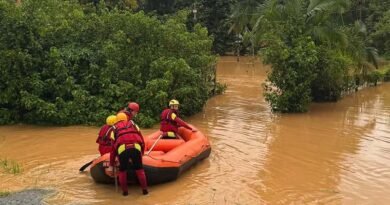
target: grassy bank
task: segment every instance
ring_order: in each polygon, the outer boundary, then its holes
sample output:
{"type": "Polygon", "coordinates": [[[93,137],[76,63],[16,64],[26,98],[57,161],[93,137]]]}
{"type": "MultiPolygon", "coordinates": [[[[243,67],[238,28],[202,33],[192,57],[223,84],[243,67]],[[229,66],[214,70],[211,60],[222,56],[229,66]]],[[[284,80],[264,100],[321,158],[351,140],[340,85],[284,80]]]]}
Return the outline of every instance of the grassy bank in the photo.
{"type": "MultiPolygon", "coordinates": [[[[22,172],[22,168],[21,165],[17,162],[13,160],[5,159],[0,159],[0,171],[1,169],[4,173],[13,174],[18,174],[22,172]]],[[[1,192],[0,194],[1,196],[1,192]]]]}

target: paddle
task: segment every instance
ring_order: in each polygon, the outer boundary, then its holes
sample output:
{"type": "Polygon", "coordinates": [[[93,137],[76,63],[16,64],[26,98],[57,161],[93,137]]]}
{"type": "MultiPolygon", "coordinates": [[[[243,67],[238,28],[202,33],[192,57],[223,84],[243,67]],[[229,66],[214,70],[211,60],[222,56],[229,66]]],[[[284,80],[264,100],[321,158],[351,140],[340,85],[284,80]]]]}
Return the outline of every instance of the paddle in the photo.
{"type": "Polygon", "coordinates": [[[148,156],[153,149],[156,145],[159,140],[164,136],[162,135],[160,135],[158,139],[157,139],[149,150],[146,155],[148,156]]]}
{"type": "Polygon", "coordinates": [[[89,162],[82,166],[79,170],[81,172],[82,172],[89,166],[93,163],[93,160],[89,162]]]}
{"type": "Polygon", "coordinates": [[[113,171],[114,175],[115,187],[116,192],[118,192],[118,183],[116,173],[116,167],[114,164],[113,171]]]}

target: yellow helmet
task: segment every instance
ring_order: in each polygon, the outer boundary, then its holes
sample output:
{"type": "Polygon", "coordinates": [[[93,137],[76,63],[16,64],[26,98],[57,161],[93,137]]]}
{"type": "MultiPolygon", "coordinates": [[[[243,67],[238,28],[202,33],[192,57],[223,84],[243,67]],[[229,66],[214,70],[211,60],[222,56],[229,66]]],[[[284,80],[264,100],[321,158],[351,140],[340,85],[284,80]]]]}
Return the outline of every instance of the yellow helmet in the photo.
{"type": "Polygon", "coordinates": [[[169,106],[175,105],[179,105],[180,104],[178,100],[174,99],[172,99],[171,101],[170,99],[169,106]]]}
{"type": "Polygon", "coordinates": [[[117,122],[122,121],[128,121],[127,115],[125,113],[121,112],[116,115],[117,122]]]}
{"type": "Polygon", "coordinates": [[[117,121],[117,117],[115,115],[111,115],[107,117],[106,120],[106,124],[110,126],[114,125],[117,121]]]}

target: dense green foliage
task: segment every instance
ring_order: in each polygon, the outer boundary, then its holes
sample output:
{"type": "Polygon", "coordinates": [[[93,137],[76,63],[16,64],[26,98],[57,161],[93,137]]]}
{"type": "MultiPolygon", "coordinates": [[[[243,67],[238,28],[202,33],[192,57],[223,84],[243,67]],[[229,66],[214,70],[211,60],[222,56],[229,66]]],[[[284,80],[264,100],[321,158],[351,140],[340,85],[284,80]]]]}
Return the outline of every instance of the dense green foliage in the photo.
{"type": "Polygon", "coordinates": [[[326,47],[320,47],[318,55],[319,61],[313,69],[315,69],[316,76],[311,85],[311,94],[313,101],[321,102],[322,101],[336,101],[342,97],[343,91],[346,91],[355,88],[354,82],[351,82],[352,78],[348,77],[348,67],[352,65],[351,60],[345,55],[341,52],[332,50],[326,47]]]}
{"type": "Polygon", "coordinates": [[[148,16],[141,12],[135,13],[125,10],[107,10],[103,4],[96,9],[92,4],[84,8],[76,1],[48,0],[25,0],[19,8],[5,0],[0,0],[0,123],[24,122],[29,123],[74,124],[101,124],[107,115],[115,113],[131,100],[141,103],[141,112],[136,119],[143,126],[149,126],[156,122],[160,113],[170,98],[176,98],[182,102],[182,113],[188,115],[200,111],[205,102],[215,91],[214,70],[215,57],[211,53],[212,41],[206,29],[197,24],[190,33],[185,24],[188,13],[180,12],[163,22],[154,17],[148,16]]]}
{"type": "Polygon", "coordinates": [[[229,31],[234,33],[237,36],[242,35],[242,42],[240,46],[242,46],[244,52],[247,52],[254,56],[261,46],[265,46],[259,43],[259,37],[262,35],[257,35],[256,29],[258,29],[259,23],[258,25],[260,19],[258,19],[259,10],[263,7],[264,0],[242,0],[236,5],[230,18],[232,22],[229,31]],[[250,52],[247,51],[250,50],[250,52]]]}
{"type": "Polygon", "coordinates": [[[213,50],[214,52],[222,55],[229,51],[233,51],[234,41],[234,34],[228,32],[231,25],[230,16],[232,10],[232,6],[238,1],[234,0],[163,0],[165,1],[157,0],[145,0],[141,7],[144,11],[149,12],[155,12],[160,15],[171,14],[179,10],[184,9],[188,9],[192,11],[196,8],[196,13],[190,13],[189,24],[191,25],[194,23],[199,23],[207,28],[209,33],[213,38],[213,50]]]}
{"type": "Polygon", "coordinates": [[[257,45],[261,48],[260,53],[265,62],[272,65],[272,69],[265,84],[266,98],[270,103],[273,110],[284,112],[306,112],[311,101],[336,101],[341,98],[343,94],[366,83],[374,84],[383,77],[375,69],[379,68],[377,58],[378,54],[373,39],[377,41],[381,40],[383,44],[382,49],[383,53],[388,52],[387,43],[389,39],[387,11],[379,7],[380,3],[386,3],[380,0],[376,0],[366,4],[368,9],[364,12],[360,1],[336,0],[246,0],[239,3],[232,16],[234,22],[231,30],[244,34],[253,46],[257,45]],[[378,19],[378,23],[373,19],[378,19]]]}
{"type": "Polygon", "coordinates": [[[274,45],[269,47],[265,51],[265,62],[272,63],[273,71],[269,74],[268,79],[271,85],[266,85],[267,92],[266,94],[266,100],[270,101],[273,109],[283,112],[301,112],[306,111],[308,106],[311,101],[311,95],[310,84],[314,77],[315,77],[312,65],[318,63],[317,52],[314,43],[311,37],[303,35],[294,39],[288,44],[282,41],[276,41],[274,45]]]}
{"type": "MultiPolygon", "coordinates": [[[[266,63],[272,64],[272,71],[269,76],[269,82],[266,86],[266,97],[275,111],[288,112],[303,112],[307,111],[309,105],[312,100],[319,101],[333,101],[339,99],[345,83],[344,76],[348,63],[343,57],[342,53],[334,51],[332,48],[342,47],[344,39],[340,29],[334,24],[329,21],[336,12],[326,5],[321,5],[321,2],[310,2],[302,0],[291,0],[282,5],[278,2],[274,1],[267,1],[264,8],[263,15],[264,20],[259,23],[266,28],[267,32],[262,34],[267,46],[261,51],[266,63]],[[282,56],[278,58],[274,58],[274,56],[282,56]],[[277,26],[272,25],[278,22],[277,26]],[[283,48],[279,47],[283,44],[283,48]]],[[[342,7],[344,5],[340,4],[338,6],[342,7]]]]}
{"type": "Polygon", "coordinates": [[[345,22],[352,22],[357,19],[362,22],[364,22],[366,26],[367,32],[370,35],[371,45],[377,48],[380,55],[387,55],[389,58],[389,51],[390,47],[388,43],[384,45],[384,41],[389,41],[389,17],[390,0],[350,0],[351,6],[345,15],[345,22]],[[387,25],[385,24],[387,20],[387,25]]]}
{"type": "Polygon", "coordinates": [[[235,42],[234,34],[228,32],[231,25],[229,18],[232,11],[231,7],[235,4],[236,0],[201,0],[199,3],[198,14],[198,18],[200,23],[206,27],[211,35],[213,35],[214,41],[213,46],[213,50],[217,53],[222,55],[227,52],[234,50],[234,40],[235,42]]]}
{"type": "Polygon", "coordinates": [[[382,69],[378,71],[379,73],[379,79],[383,78],[383,80],[387,82],[390,81],[390,65],[388,65],[382,69]]]}
{"type": "Polygon", "coordinates": [[[158,14],[159,15],[171,14],[183,9],[191,7],[196,0],[163,0],[165,1],[157,0],[145,0],[141,3],[141,9],[145,11],[146,12],[154,12],[158,14]]]}
{"type": "MultiPolygon", "coordinates": [[[[188,16],[188,20],[187,25],[193,26],[194,24],[199,23],[208,29],[209,35],[213,37],[213,50],[214,52],[222,55],[229,51],[233,51],[234,41],[235,41],[233,33],[229,33],[229,27],[231,26],[230,15],[231,14],[233,5],[238,1],[234,0],[145,0],[141,1],[129,0],[100,0],[111,7],[116,5],[119,9],[127,9],[132,8],[136,10],[140,10],[152,15],[156,14],[160,19],[167,15],[171,15],[181,10],[186,9],[191,11],[188,16]],[[196,13],[192,13],[195,8],[196,13]]],[[[85,0],[81,0],[82,3],[89,2],[85,0]]]]}
{"type": "MultiPolygon", "coordinates": [[[[194,21],[198,22],[207,27],[210,35],[214,37],[213,49],[216,53],[223,54],[228,51],[236,51],[237,42],[237,35],[241,34],[243,37],[242,51],[254,54],[262,46],[257,43],[257,36],[250,32],[258,21],[259,8],[263,8],[265,0],[243,0],[239,1],[233,0],[214,0],[210,1],[200,0],[167,0],[163,1],[157,0],[105,0],[106,4],[112,7],[115,5],[119,8],[142,10],[148,13],[156,13],[160,15],[171,14],[185,8],[191,10],[196,8],[198,12],[197,14],[198,18],[194,19],[194,14],[190,14],[190,24],[194,21]],[[229,32],[226,29],[230,27],[229,32]]],[[[378,53],[390,59],[389,26],[389,16],[390,0],[342,0],[337,2],[344,4],[336,15],[340,17],[336,21],[345,25],[352,24],[357,20],[364,22],[369,38],[368,46],[374,47],[378,49],[378,53]]],[[[340,6],[340,4],[334,4],[333,0],[328,3],[325,1],[311,1],[321,3],[317,10],[313,11],[312,14],[318,13],[323,17],[323,11],[333,6],[340,6]]],[[[284,1],[279,1],[279,5],[285,5],[284,1]]],[[[92,0],[79,0],[82,2],[89,2],[92,0]]],[[[326,20],[329,17],[324,16],[326,20]]],[[[308,4],[307,1],[303,4],[308,4]]]]}
{"type": "Polygon", "coordinates": [[[103,4],[109,9],[113,9],[115,8],[123,10],[135,10],[139,9],[140,5],[138,4],[142,3],[137,0],[80,0],[78,1],[82,4],[87,4],[92,3],[96,6],[98,6],[99,3],[103,4]]]}
{"type": "Polygon", "coordinates": [[[390,78],[388,69],[378,71],[377,53],[390,58],[390,2],[386,0],[225,0],[72,0],[68,1],[52,0],[25,0],[17,7],[12,0],[0,0],[0,124],[17,122],[63,124],[99,123],[109,114],[115,113],[130,100],[140,102],[142,111],[137,120],[144,126],[149,126],[156,122],[159,113],[170,98],[176,98],[183,103],[182,111],[186,115],[193,114],[201,109],[207,98],[225,88],[215,82],[215,57],[210,51],[221,54],[234,50],[238,34],[243,36],[244,44],[250,46],[252,54],[259,49],[261,55],[273,68],[265,85],[267,99],[275,111],[288,112],[306,112],[311,101],[337,101],[345,93],[367,83],[375,84],[380,80],[390,78]]]}
{"type": "Polygon", "coordinates": [[[374,30],[374,31],[370,36],[372,39],[375,46],[379,50],[380,54],[384,55],[389,61],[390,59],[390,10],[384,13],[384,14],[375,25],[374,30]]]}

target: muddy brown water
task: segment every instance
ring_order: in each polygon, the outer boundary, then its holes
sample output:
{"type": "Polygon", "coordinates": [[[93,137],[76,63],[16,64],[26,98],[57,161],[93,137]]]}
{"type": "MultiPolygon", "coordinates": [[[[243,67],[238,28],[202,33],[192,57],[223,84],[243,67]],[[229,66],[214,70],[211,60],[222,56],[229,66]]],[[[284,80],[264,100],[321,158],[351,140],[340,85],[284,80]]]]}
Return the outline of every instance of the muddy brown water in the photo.
{"type": "MultiPolygon", "coordinates": [[[[81,126],[61,127],[44,127],[21,125],[0,127],[0,158],[18,162],[23,170],[20,174],[14,175],[0,171],[0,190],[16,191],[28,188],[54,189],[57,193],[44,200],[49,204],[386,204],[390,202],[390,84],[367,88],[348,96],[336,103],[313,104],[308,113],[283,115],[273,114],[262,96],[261,83],[265,81],[267,67],[249,58],[244,58],[237,64],[235,57],[224,57],[219,61],[217,71],[218,80],[229,85],[226,93],[209,100],[201,113],[186,119],[209,137],[212,144],[212,152],[209,158],[203,161],[182,175],[177,181],[150,187],[150,195],[142,196],[139,186],[130,186],[130,195],[126,198],[115,192],[114,185],[103,185],[94,183],[87,172],[80,174],[78,168],[98,155],[95,141],[98,128],[81,126]]],[[[144,134],[152,133],[153,129],[143,130],[144,134]]]]}

